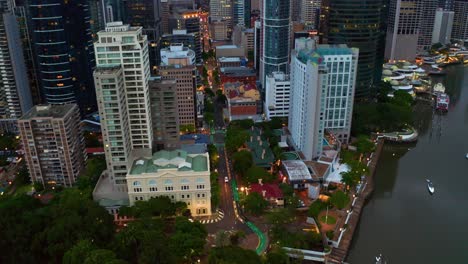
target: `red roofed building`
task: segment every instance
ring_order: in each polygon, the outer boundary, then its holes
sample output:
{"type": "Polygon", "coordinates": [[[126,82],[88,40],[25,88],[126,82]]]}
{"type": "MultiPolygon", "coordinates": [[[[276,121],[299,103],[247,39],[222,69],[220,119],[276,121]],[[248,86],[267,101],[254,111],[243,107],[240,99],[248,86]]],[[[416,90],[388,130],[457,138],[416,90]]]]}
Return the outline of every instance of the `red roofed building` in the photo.
{"type": "Polygon", "coordinates": [[[255,183],[257,184],[251,184],[250,189],[251,192],[255,192],[258,193],[263,196],[265,200],[269,201],[271,205],[276,206],[284,206],[284,203],[283,194],[281,190],[277,184],[261,184],[255,183]]]}
{"type": "Polygon", "coordinates": [[[86,151],[88,155],[103,155],[105,154],[104,149],[103,147],[97,147],[93,148],[86,148],[86,151]]]}

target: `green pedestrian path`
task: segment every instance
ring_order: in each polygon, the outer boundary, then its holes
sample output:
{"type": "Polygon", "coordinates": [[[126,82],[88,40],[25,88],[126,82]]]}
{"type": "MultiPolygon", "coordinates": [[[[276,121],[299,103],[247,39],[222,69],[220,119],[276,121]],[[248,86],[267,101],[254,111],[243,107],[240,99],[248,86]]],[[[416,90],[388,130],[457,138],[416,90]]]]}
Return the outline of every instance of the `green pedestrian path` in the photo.
{"type": "MultiPolygon", "coordinates": [[[[247,220],[246,225],[258,236],[259,242],[258,246],[257,244],[256,252],[259,256],[260,255],[264,252],[265,252],[267,245],[267,239],[265,234],[257,227],[251,222],[247,220]]],[[[236,179],[232,179],[231,182],[231,186],[233,194],[234,201],[238,203],[240,202],[238,190],[237,185],[236,179]]]]}

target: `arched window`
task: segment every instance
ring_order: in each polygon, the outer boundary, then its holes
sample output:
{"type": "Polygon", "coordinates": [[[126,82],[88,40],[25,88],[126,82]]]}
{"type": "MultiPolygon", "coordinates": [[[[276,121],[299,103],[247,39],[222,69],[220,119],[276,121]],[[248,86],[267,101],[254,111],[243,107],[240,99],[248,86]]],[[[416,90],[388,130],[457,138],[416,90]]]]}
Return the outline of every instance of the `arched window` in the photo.
{"type": "Polygon", "coordinates": [[[173,184],[172,180],[167,179],[167,180],[164,181],[164,184],[167,185],[172,185],[173,184]]]}
{"type": "Polygon", "coordinates": [[[187,179],[182,179],[180,183],[183,184],[189,184],[189,180],[187,179]]]}
{"type": "Polygon", "coordinates": [[[197,178],[196,181],[198,183],[205,183],[205,180],[202,178],[197,178]]]}
{"type": "Polygon", "coordinates": [[[133,186],[141,186],[141,182],[139,181],[134,181],[133,184],[133,186]]]}
{"type": "Polygon", "coordinates": [[[148,185],[153,186],[157,185],[156,184],[156,180],[149,180],[148,185]]]}

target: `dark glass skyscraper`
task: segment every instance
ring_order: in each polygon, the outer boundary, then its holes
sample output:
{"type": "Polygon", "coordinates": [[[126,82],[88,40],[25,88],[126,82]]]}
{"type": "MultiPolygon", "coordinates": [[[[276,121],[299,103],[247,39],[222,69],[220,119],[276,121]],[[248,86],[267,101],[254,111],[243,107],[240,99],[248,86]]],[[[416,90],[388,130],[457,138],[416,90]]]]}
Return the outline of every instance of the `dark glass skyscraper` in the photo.
{"type": "Polygon", "coordinates": [[[46,103],[55,104],[77,103],[83,115],[97,110],[93,77],[92,73],[95,66],[93,46],[90,25],[90,16],[86,0],[28,0],[30,28],[34,47],[38,78],[40,82],[42,95],[46,103]]]}
{"type": "Polygon", "coordinates": [[[356,84],[356,97],[366,97],[372,95],[372,89],[381,82],[379,77],[382,70],[382,54],[384,42],[382,41],[385,35],[383,28],[385,24],[383,20],[385,16],[384,3],[385,0],[322,0],[320,28],[323,43],[336,44],[346,44],[350,47],[359,48],[359,54],[356,84]]]}
{"type": "Polygon", "coordinates": [[[248,28],[250,28],[250,15],[251,1],[249,0],[233,0],[232,3],[233,21],[233,25],[239,25],[244,26],[248,28]]]}
{"type": "Polygon", "coordinates": [[[290,24],[291,20],[290,13],[290,0],[264,0],[263,5],[262,30],[263,38],[263,52],[261,58],[261,65],[260,74],[262,85],[264,85],[266,76],[275,71],[288,72],[288,67],[290,51],[290,24]]]}
{"type": "Polygon", "coordinates": [[[149,50],[150,67],[153,69],[159,64],[159,42],[161,35],[161,5],[160,0],[124,0],[124,22],[129,24],[132,26],[139,26],[143,27],[143,34],[147,35],[149,44],[148,46],[149,50]]]}

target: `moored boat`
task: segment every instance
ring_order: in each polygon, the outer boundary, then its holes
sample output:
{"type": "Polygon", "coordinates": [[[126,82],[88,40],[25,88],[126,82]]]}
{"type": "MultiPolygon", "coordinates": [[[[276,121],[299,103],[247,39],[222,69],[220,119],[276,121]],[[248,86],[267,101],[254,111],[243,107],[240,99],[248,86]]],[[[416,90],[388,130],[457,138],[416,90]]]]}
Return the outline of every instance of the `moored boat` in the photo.
{"type": "Polygon", "coordinates": [[[447,112],[449,107],[450,100],[449,96],[445,93],[438,93],[437,96],[435,108],[438,111],[447,112]]]}
{"type": "Polygon", "coordinates": [[[446,93],[445,92],[445,87],[442,83],[438,83],[434,85],[433,90],[434,94],[446,93]]]}

